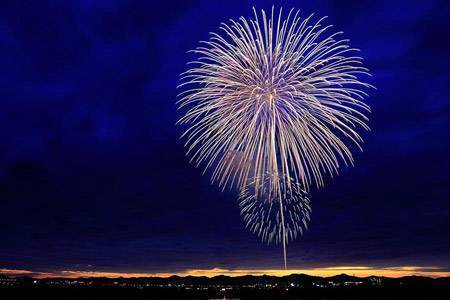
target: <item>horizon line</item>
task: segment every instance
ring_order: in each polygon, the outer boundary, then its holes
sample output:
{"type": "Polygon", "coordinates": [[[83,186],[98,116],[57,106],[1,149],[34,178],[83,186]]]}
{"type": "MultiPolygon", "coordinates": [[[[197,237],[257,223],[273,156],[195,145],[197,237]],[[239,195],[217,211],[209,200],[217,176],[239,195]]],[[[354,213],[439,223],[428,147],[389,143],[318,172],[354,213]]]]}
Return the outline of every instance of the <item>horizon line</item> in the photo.
{"type": "Polygon", "coordinates": [[[91,277],[122,278],[156,277],[167,278],[174,276],[186,277],[187,276],[195,276],[199,277],[204,276],[209,278],[222,275],[231,277],[246,276],[246,275],[259,276],[267,275],[280,277],[295,274],[303,274],[311,276],[328,277],[344,274],[357,277],[367,277],[371,276],[397,278],[407,276],[421,276],[434,278],[443,277],[450,277],[450,268],[445,267],[427,266],[409,266],[387,267],[353,266],[336,266],[332,267],[307,268],[286,270],[282,269],[228,269],[224,268],[200,269],[189,269],[177,272],[121,272],[94,270],[67,270],[45,271],[38,271],[23,269],[18,269],[0,268],[0,275],[15,277],[25,276],[37,279],[54,278],[66,278],[71,279],[91,277]]]}

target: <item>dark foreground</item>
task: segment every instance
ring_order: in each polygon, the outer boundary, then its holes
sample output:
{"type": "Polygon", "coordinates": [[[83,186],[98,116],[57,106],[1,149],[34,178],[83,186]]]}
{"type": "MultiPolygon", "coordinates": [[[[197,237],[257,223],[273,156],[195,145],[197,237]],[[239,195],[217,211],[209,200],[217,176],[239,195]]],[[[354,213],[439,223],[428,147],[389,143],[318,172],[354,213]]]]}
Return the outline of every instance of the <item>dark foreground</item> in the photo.
{"type": "Polygon", "coordinates": [[[282,277],[270,276],[242,276],[238,277],[218,276],[209,278],[188,276],[184,277],[174,276],[166,278],[153,277],[133,278],[55,278],[34,279],[27,277],[14,278],[0,275],[0,300],[13,299],[42,299],[46,300],[57,299],[81,300],[88,299],[110,300],[179,299],[294,299],[303,300],[352,299],[356,300],[363,299],[450,299],[450,277],[434,278],[411,276],[396,278],[391,278],[371,276],[362,278],[350,276],[344,274],[330,277],[319,277],[302,274],[294,274],[282,277]]]}
{"type": "Polygon", "coordinates": [[[273,289],[242,288],[225,291],[219,289],[211,288],[200,290],[189,290],[177,288],[145,288],[141,289],[133,288],[60,288],[39,287],[37,288],[0,288],[0,299],[43,299],[47,300],[56,299],[82,300],[86,299],[111,300],[116,300],[173,299],[293,299],[304,300],[315,299],[319,300],[332,299],[353,299],[355,300],[364,299],[450,299],[450,288],[361,288],[357,287],[347,288],[303,288],[273,289]]]}

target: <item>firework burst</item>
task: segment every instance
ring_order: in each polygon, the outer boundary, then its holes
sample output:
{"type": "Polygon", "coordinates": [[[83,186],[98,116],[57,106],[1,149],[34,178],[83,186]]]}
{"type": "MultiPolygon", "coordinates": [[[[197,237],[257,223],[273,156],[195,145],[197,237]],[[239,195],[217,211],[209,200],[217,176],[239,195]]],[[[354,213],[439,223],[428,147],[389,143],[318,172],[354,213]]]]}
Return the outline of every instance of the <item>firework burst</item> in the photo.
{"type": "MultiPolygon", "coordinates": [[[[276,195],[282,207],[284,195],[295,195],[299,186],[307,192],[312,185],[320,187],[324,184],[324,177],[338,174],[339,164],[354,164],[350,144],[361,149],[362,139],[358,131],[369,129],[367,124],[369,108],[363,101],[370,85],[360,80],[361,75],[369,75],[368,71],[362,64],[362,58],[357,55],[358,50],[349,46],[347,39],[341,38],[342,32],[332,32],[331,25],[323,25],[325,17],[314,21],[313,15],[302,19],[298,11],[292,10],[284,15],[281,8],[277,13],[274,8],[268,16],[263,9],[259,15],[254,8],[254,18],[248,21],[242,17],[237,21],[231,20],[220,25],[221,33],[211,33],[210,38],[193,51],[198,57],[182,75],[178,106],[186,112],[177,123],[186,125],[184,135],[186,148],[192,163],[210,171],[212,181],[217,182],[222,188],[234,186],[244,192],[251,183],[255,199],[260,199],[259,194],[276,195]]],[[[287,236],[285,231],[280,236],[287,236]]]]}
{"type": "Polygon", "coordinates": [[[242,189],[239,195],[239,206],[241,211],[241,215],[247,228],[253,233],[258,235],[264,242],[270,243],[274,241],[283,245],[284,259],[285,268],[287,268],[286,247],[288,243],[304,233],[302,232],[307,229],[310,220],[311,208],[311,204],[306,192],[299,183],[294,182],[289,177],[283,180],[290,183],[291,188],[287,190],[278,190],[270,189],[270,183],[282,179],[278,178],[273,178],[273,174],[266,174],[265,178],[252,180],[247,186],[242,189]],[[255,193],[255,189],[259,190],[258,194],[255,193]]]}

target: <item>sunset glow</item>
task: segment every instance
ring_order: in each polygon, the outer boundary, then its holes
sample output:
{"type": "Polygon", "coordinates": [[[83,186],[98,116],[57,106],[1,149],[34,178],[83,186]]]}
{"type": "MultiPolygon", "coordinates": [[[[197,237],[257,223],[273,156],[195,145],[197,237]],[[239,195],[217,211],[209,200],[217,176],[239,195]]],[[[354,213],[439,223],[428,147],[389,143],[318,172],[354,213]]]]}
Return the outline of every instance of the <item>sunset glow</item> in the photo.
{"type": "Polygon", "coordinates": [[[305,274],[315,276],[327,277],[345,273],[346,274],[360,277],[375,276],[393,277],[412,276],[443,277],[450,276],[450,272],[446,269],[434,267],[405,266],[380,268],[365,266],[336,266],[334,267],[312,268],[285,270],[271,269],[224,269],[220,268],[204,269],[191,269],[184,271],[171,273],[157,272],[153,273],[139,272],[118,272],[96,271],[70,270],[64,270],[52,272],[45,272],[17,269],[0,269],[0,274],[11,276],[27,276],[35,278],[50,278],[61,277],[68,278],[91,277],[107,277],[111,278],[118,277],[128,278],[139,277],[157,277],[184,276],[202,276],[211,277],[220,275],[233,276],[237,276],[252,275],[257,276],[261,275],[282,276],[293,274],[305,274]]]}

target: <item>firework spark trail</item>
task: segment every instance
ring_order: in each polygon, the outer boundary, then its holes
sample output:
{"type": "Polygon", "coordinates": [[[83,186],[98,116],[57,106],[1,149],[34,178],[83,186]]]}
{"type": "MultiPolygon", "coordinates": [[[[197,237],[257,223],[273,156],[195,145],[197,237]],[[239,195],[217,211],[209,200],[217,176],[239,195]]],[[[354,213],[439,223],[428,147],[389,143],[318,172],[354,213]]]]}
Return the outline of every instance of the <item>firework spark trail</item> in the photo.
{"type": "Polygon", "coordinates": [[[177,123],[188,126],[183,135],[188,155],[196,166],[203,165],[205,172],[210,170],[212,182],[217,182],[223,189],[234,186],[241,190],[250,182],[255,183],[255,197],[267,186],[280,196],[280,210],[284,219],[284,209],[280,191],[292,190],[293,183],[299,183],[307,191],[312,185],[323,187],[325,175],[333,176],[338,174],[339,163],[353,164],[353,157],[348,144],[352,144],[361,149],[362,139],[357,130],[369,130],[366,114],[371,110],[363,101],[367,95],[365,89],[373,87],[358,78],[362,75],[370,75],[357,54],[358,50],[348,45],[349,40],[341,38],[342,32],[330,33],[331,25],[323,26],[324,18],[314,21],[312,15],[304,19],[300,18],[299,11],[291,10],[284,16],[281,8],[276,16],[273,8],[268,17],[263,9],[260,16],[254,8],[254,18],[248,21],[242,17],[237,21],[232,20],[221,24],[221,34],[211,33],[210,39],[192,51],[200,57],[189,63],[190,68],[182,74],[179,108],[185,110],[185,114],[177,123]],[[270,181],[262,180],[267,174],[271,174],[270,181]]]}

